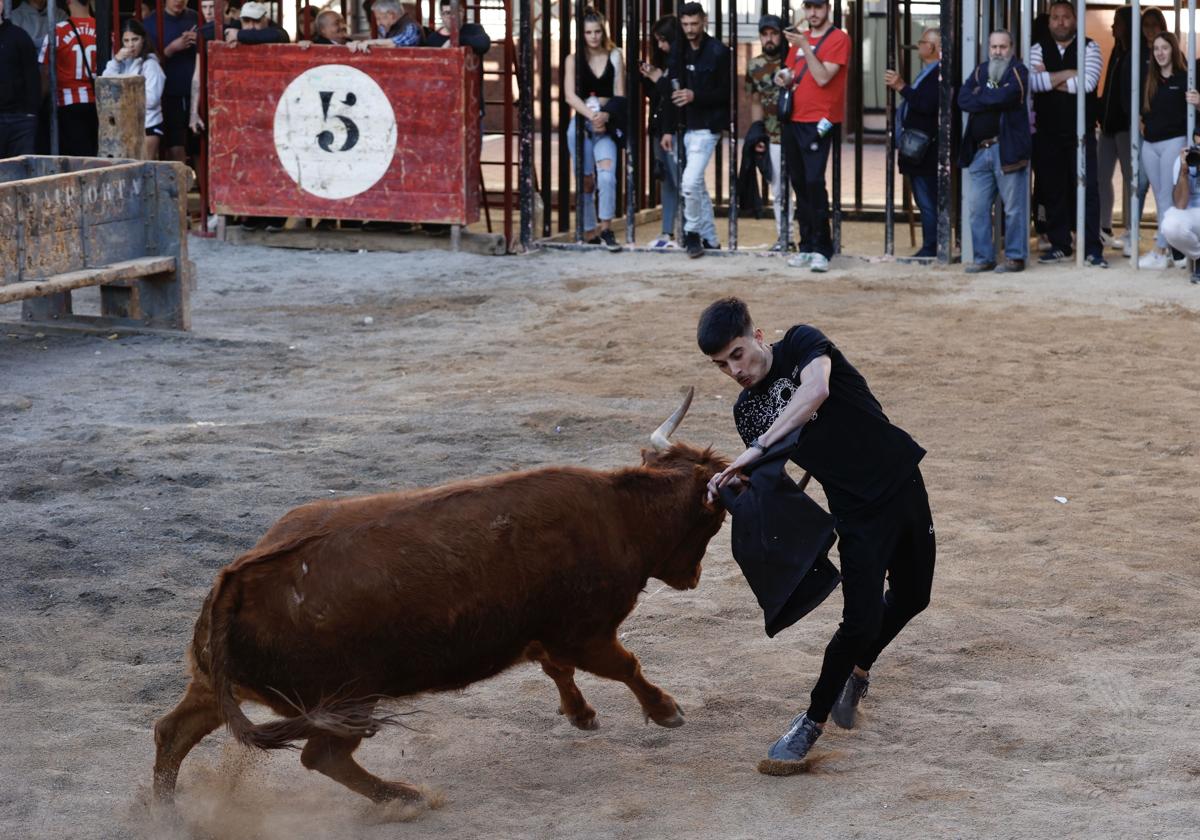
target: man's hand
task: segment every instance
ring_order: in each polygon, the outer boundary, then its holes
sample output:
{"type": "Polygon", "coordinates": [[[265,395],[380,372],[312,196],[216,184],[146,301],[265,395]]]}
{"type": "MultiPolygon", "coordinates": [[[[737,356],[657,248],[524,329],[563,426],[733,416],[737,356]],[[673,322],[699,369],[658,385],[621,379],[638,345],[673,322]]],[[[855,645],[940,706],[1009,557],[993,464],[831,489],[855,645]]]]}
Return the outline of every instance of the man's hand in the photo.
{"type": "Polygon", "coordinates": [[[682,88],[673,92],[671,97],[673,104],[679,107],[685,106],[692,102],[695,98],[694,92],[686,88],[682,88]]]}
{"type": "Polygon", "coordinates": [[[672,153],[673,149],[673,135],[669,133],[664,133],[660,142],[660,146],[666,153],[672,153]]]}
{"type": "Polygon", "coordinates": [[[189,120],[189,128],[193,133],[198,134],[202,133],[205,129],[205,124],[197,112],[193,111],[190,115],[189,120]]]}
{"type": "Polygon", "coordinates": [[[736,476],[747,466],[760,459],[763,453],[758,447],[749,447],[733,462],[723,471],[714,475],[707,484],[707,495],[708,501],[712,502],[717,496],[720,488],[737,480],[736,476]]]}
{"type": "Polygon", "coordinates": [[[238,34],[239,30],[231,28],[224,29],[224,40],[227,45],[232,46],[236,46],[238,42],[238,34]]]}
{"type": "Polygon", "coordinates": [[[803,57],[805,54],[805,50],[808,40],[805,34],[785,29],[783,33],[790,46],[795,49],[797,55],[803,57]]]}
{"type": "Polygon", "coordinates": [[[663,76],[663,71],[648,62],[641,62],[639,69],[641,74],[652,82],[656,82],[663,76]]]}
{"type": "Polygon", "coordinates": [[[884,81],[886,86],[899,93],[905,86],[905,81],[897,71],[888,68],[884,73],[884,81]]]}
{"type": "Polygon", "coordinates": [[[759,142],[754,146],[754,151],[759,154],[765,153],[767,150],[767,146],[766,142],[759,142]]]}
{"type": "Polygon", "coordinates": [[[197,34],[194,28],[185,32],[168,44],[163,52],[168,56],[193,47],[197,44],[197,34]]]}

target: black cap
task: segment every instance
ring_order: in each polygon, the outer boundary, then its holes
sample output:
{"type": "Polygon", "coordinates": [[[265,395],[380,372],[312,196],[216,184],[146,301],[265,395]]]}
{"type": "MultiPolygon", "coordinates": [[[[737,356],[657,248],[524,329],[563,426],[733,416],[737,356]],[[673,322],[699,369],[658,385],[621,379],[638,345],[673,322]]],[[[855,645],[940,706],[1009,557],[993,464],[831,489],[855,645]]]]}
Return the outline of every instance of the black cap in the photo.
{"type": "Polygon", "coordinates": [[[765,29],[772,28],[782,32],[784,27],[782,20],[779,16],[771,14],[766,14],[761,17],[758,23],[758,31],[760,32],[765,29]]]}
{"type": "Polygon", "coordinates": [[[802,0],[802,5],[817,6],[824,5],[828,5],[828,0],[802,0]]]}

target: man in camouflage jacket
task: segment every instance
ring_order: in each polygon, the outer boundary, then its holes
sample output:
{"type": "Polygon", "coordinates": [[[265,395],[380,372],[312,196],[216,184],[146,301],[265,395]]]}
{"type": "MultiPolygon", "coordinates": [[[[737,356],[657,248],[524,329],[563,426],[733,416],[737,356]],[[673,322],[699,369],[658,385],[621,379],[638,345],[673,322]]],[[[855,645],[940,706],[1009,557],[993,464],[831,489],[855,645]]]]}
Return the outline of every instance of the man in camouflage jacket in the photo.
{"type": "Polygon", "coordinates": [[[767,149],[771,165],[771,189],[778,240],[771,250],[783,250],[785,226],[784,211],[784,183],[781,176],[781,131],[777,108],[781,88],[775,84],[775,75],[782,67],[786,49],[782,36],[783,22],[778,16],[768,14],[761,17],[759,23],[759,33],[762,52],[751,59],[747,66],[745,88],[751,99],[751,117],[753,121],[762,121],[769,140],[767,149]]]}

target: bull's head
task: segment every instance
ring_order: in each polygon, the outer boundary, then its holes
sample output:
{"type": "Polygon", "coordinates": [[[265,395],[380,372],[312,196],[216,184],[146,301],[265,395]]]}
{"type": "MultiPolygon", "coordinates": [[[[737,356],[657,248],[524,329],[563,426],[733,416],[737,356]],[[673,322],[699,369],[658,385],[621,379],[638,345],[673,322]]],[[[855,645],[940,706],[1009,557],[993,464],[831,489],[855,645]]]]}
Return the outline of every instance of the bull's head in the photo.
{"type": "Polygon", "coordinates": [[[694,388],[689,388],[680,406],[651,436],[652,449],[642,449],[643,467],[670,475],[669,487],[672,498],[672,510],[668,518],[674,524],[665,556],[651,574],[676,589],[692,589],[698,584],[701,573],[701,563],[709,541],[721,527],[725,513],[724,508],[707,501],[707,483],[713,475],[725,469],[729,462],[708,449],[701,450],[684,443],[671,443],[670,437],[688,411],[694,395],[694,388]]]}

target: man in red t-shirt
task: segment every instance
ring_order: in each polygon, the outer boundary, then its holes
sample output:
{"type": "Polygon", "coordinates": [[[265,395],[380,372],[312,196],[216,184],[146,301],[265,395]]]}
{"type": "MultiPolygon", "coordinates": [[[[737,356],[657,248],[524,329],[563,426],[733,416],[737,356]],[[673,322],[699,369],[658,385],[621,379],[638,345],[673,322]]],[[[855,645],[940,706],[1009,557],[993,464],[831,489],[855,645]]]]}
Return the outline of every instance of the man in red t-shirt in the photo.
{"type": "Polygon", "coordinates": [[[96,42],[95,23],[88,0],[70,0],[68,7],[69,19],[57,23],[54,31],[43,41],[39,58],[44,76],[48,77],[49,60],[54,60],[56,72],[55,104],[57,108],[59,143],[59,154],[71,156],[96,156],[98,148],[98,124],[94,88],[96,42]]]}
{"type": "Polygon", "coordinates": [[[846,69],[851,53],[851,39],[830,21],[828,0],[805,0],[802,7],[809,26],[808,32],[784,31],[790,47],[784,69],[776,79],[781,87],[793,87],[793,110],[790,122],[783,127],[783,149],[790,179],[797,197],[797,214],[800,231],[799,253],[788,261],[789,266],[806,266],[815,272],[827,271],[833,251],[829,220],[829,201],[825,183],[825,172],[831,146],[833,125],[842,123],[845,110],[846,69]]]}

